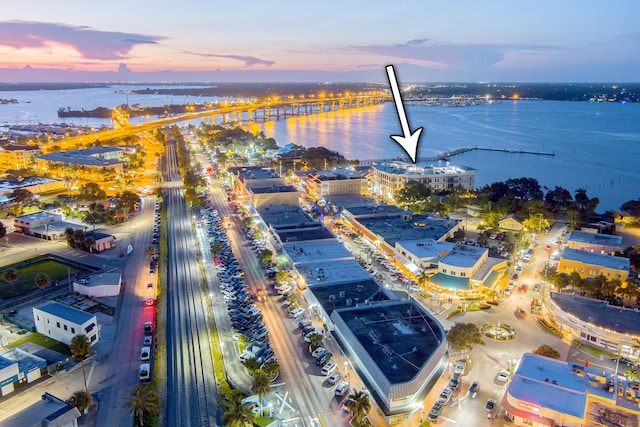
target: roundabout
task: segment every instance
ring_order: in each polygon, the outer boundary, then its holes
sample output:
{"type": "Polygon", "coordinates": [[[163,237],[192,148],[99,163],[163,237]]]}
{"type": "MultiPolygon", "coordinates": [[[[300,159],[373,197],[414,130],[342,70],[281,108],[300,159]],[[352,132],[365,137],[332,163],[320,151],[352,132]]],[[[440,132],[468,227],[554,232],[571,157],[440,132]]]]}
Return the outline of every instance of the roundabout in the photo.
{"type": "Polygon", "coordinates": [[[506,341],[511,340],[515,338],[515,329],[509,325],[499,322],[497,324],[493,323],[488,323],[484,324],[481,328],[481,333],[485,336],[494,340],[499,341],[506,341]]]}

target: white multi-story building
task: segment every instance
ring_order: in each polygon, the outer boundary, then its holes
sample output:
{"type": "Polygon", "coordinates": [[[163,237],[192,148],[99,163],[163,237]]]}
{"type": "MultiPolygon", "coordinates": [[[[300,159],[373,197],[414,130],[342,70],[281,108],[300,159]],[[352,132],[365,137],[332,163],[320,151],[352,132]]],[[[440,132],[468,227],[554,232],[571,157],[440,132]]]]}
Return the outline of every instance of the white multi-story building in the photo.
{"type": "Polygon", "coordinates": [[[34,320],[37,332],[65,344],[69,345],[74,336],[83,334],[86,335],[91,345],[93,345],[99,341],[100,335],[100,328],[96,316],[66,305],[53,301],[49,301],[33,308],[34,320]]]}
{"type": "Polygon", "coordinates": [[[372,166],[370,177],[372,181],[371,192],[384,200],[392,200],[398,191],[402,189],[411,181],[420,182],[433,191],[452,190],[456,188],[462,188],[470,190],[474,189],[475,170],[467,167],[450,165],[442,166],[412,164],[398,161],[376,164],[372,166]]]}

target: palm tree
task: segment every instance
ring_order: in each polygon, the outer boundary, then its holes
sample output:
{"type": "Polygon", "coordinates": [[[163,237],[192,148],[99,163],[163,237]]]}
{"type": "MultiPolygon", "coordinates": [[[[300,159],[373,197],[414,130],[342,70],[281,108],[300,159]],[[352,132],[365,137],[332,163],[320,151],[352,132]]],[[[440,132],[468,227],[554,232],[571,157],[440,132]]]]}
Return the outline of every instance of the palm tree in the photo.
{"type": "Polygon", "coordinates": [[[82,365],[83,374],[84,380],[85,392],[88,392],[87,388],[85,368],[84,365],[84,361],[88,356],[91,352],[91,346],[89,341],[86,335],[82,334],[73,337],[70,344],[70,352],[75,356],[76,360],[81,361],[82,365]]]}
{"type": "Polygon", "coordinates": [[[142,427],[145,414],[150,414],[154,412],[158,409],[158,395],[155,386],[151,384],[137,384],[134,388],[131,394],[123,406],[130,409],[131,413],[138,418],[139,425],[142,427]]]}
{"type": "Polygon", "coordinates": [[[245,427],[253,424],[254,415],[252,412],[250,407],[241,403],[242,395],[237,398],[233,398],[229,399],[223,398],[222,403],[224,410],[222,417],[222,420],[227,427],[245,427]]]}
{"type": "Polygon", "coordinates": [[[361,391],[351,393],[348,397],[348,402],[347,406],[349,411],[353,418],[358,424],[362,423],[366,415],[371,408],[371,404],[368,396],[365,392],[361,391]]]}
{"type": "Polygon", "coordinates": [[[271,392],[271,388],[270,384],[271,380],[270,376],[263,371],[259,370],[255,374],[253,383],[251,387],[251,392],[259,396],[260,406],[260,413],[261,417],[263,408],[262,405],[262,401],[264,396],[271,392]]]}
{"type": "Polygon", "coordinates": [[[322,342],[324,338],[323,334],[315,333],[308,337],[312,351],[322,346],[322,342]]]}
{"type": "Polygon", "coordinates": [[[45,291],[45,290],[50,284],[51,282],[49,277],[46,273],[42,272],[39,272],[34,278],[34,282],[37,287],[43,290],[43,295],[45,291]]]}
{"type": "Polygon", "coordinates": [[[12,288],[12,293],[15,293],[15,282],[18,280],[19,276],[19,272],[16,268],[11,268],[3,272],[3,278],[6,282],[10,284],[12,288]]]}
{"type": "Polygon", "coordinates": [[[424,290],[426,286],[429,281],[429,276],[428,272],[424,269],[422,269],[420,275],[417,279],[417,283],[420,288],[424,290]]]}
{"type": "Polygon", "coordinates": [[[73,232],[72,236],[74,244],[74,248],[81,248],[81,245],[84,240],[85,234],[84,230],[80,229],[75,229],[73,232]]]}
{"type": "Polygon", "coordinates": [[[96,241],[96,240],[94,237],[90,236],[86,236],[83,241],[83,247],[90,252],[93,252],[93,245],[95,245],[96,241]]]}
{"type": "Polygon", "coordinates": [[[76,407],[81,414],[84,414],[87,408],[91,405],[92,401],[92,396],[85,391],[76,391],[70,398],[68,402],[72,405],[76,407]]]}
{"type": "Polygon", "coordinates": [[[73,247],[74,237],[74,230],[71,228],[66,228],[64,233],[68,246],[69,246],[73,247]]]}
{"type": "Polygon", "coordinates": [[[145,253],[147,256],[148,254],[150,258],[153,257],[154,254],[155,256],[156,250],[155,246],[151,245],[145,249],[145,253]]]}

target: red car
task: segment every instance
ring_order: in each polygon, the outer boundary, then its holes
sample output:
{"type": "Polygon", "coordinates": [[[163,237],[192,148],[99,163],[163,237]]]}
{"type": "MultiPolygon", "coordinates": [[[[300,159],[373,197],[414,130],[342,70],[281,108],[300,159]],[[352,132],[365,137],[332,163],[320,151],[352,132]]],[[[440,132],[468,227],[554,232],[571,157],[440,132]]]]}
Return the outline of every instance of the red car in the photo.
{"type": "Polygon", "coordinates": [[[155,304],[155,300],[152,298],[147,298],[146,300],[145,298],[144,305],[147,306],[154,306],[155,304]]]}

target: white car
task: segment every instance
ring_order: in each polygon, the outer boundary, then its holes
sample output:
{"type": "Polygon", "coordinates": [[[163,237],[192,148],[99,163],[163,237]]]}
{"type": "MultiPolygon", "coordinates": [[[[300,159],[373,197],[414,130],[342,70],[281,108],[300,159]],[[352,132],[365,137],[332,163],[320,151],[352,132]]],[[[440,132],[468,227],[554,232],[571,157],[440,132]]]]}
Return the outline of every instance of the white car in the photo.
{"type": "Polygon", "coordinates": [[[146,346],[144,347],[142,347],[140,354],[140,358],[142,361],[146,361],[150,359],[150,347],[146,346]]]}
{"type": "Polygon", "coordinates": [[[292,291],[292,288],[290,286],[286,286],[277,290],[278,294],[282,295],[288,292],[292,291]]]}
{"type": "Polygon", "coordinates": [[[334,394],[337,396],[341,397],[348,393],[349,391],[350,384],[346,381],[342,381],[336,388],[334,394]]]}
{"type": "Polygon", "coordinates": [[[466,362],[463,360],[459,360],[461,361],[458,361],[454,370],[454,373],[457,374],[464,374],[466,367],[466,362]]]}
{"type": "Polygon", "coordinates": [[[300,307],[289,312],[289,316],[292,318],[296,318],[300,316],[305,314],[305,309],[300,307]]]}
{"type": "Polygon", "coordinates": [[[290,286],[288,282],[284,281],[283,282],[279,282],[274,285],[274,289],[277,290],[279,290],[288,287],[290,288],[290,286]]]}
{"type": "Polygon", "coordinates": [[[504,370],[503,370],[499,372],[496,378],[496,381],[501,383],[505,383],[509,380],[510,374],[508,371],[504,370]]]}
{"type": "Polygon", "coordinates": [[[314,359],[325,353],[326,353],[327,350],[322,347],[319,347],[315,349],[311,354],[314,359]]]}

